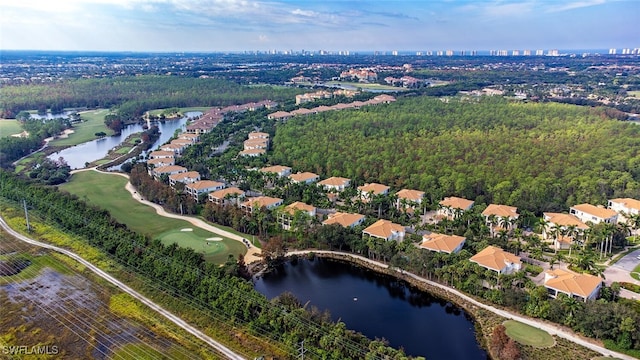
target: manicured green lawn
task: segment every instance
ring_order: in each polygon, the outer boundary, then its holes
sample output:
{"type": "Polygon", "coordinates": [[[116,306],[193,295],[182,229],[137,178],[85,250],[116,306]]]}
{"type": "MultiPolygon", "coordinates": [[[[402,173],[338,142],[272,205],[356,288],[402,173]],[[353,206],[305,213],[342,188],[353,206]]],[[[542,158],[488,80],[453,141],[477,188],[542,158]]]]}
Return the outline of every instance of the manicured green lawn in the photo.
{"type": "Polygon", "coordinates": [[[0,138],[5,137],[12,136],[10,135],[21,133],[23,130],[18,120],[8,119],[0,119],[0,138]]]}
{"type": "Polygon", "coordinates": [[[640,281],[640,263],[639,265],[635,267],[631,273],[631,276],[635,279],[640,281]]]}
{"type": "Polygon", "coordinates": [[[508,320],[503,323],[506,328],[506,333],[509,337],[522,344],[527,345],[544,348],[553,346],[555,343],[554,339],[547,332],[519,322],[511,320],[508,320]]]}
{"type": "Polygon", "coordinates": [[[66,138],[57,139],[49,143],[53,146],[71,146],[76,145],[96,139],[95,133],[102,132],[106,133],[108,136],[114,133],[104,125],[104,117],[109,114],[109,109],[99,109],[97,110],[93,110],[80,112],[80,116],[84,121],[80,123],[75,123],[73,126],[74,133],[71,134],[66,138]]]}
{"type": "Polygon", "coordinates": [[[239,242],[218,235],[212,234],[196,227],[189,227],[181,229],[175,229],[159,235],[158,237],[164,245],[175,243],[180,246],[190,248],[199,253],[203,254],[205,259],[214,263],[224,263],[231,253],[236,259],[239,254],[244,254],[246,250],[245,246],[239,242]]]}
{"type": "Polygon", "coordinates": [[[206,239],[220,236],[195,227],[187,221],[163,217],[156,214],[155,209],[140,203],[133,199],[125,187],[127,179],[121,176],[109,174],[103,174],[93,171],[84,171],[73,175],[70,181],[60,186],[60,189],[76,195],[81,199],[101,207],[109,211],[116,220],[125,224],[134,231],[159,239],[166,244],[176,242],[182,246],[190,247],[204,254],[206,259],[215,263],[222,263],[226,261],[229,254],[236,255],[246,253],[246,247],[239,241],[223,238],[219,245],[202,246],[206,239]],[[193,229],[193,232],[181,231],[183,229],[193,229]]]}

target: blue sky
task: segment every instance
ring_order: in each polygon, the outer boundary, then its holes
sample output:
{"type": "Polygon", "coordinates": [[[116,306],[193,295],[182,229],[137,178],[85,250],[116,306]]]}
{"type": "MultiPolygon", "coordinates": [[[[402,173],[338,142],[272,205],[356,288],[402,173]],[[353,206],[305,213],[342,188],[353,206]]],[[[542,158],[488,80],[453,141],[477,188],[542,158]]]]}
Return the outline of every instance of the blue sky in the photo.
{"type": "Polygon", "coordinates": [[[281,0],[265,1],[243,0],[0,0],[0,49],[13,49],[128,51],[231,51],[254,50],[347,50],[354,51],[377,50],[423,51],[427,50],[578,49],[640,47],[640,0],[408,0],[281,0]]]}

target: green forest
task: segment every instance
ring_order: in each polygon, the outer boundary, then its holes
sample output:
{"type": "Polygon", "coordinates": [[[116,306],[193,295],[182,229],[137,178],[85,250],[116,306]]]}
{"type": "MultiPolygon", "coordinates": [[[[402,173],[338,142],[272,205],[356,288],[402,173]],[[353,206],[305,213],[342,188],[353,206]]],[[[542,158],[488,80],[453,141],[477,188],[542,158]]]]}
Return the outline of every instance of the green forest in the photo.
{"type": "Polygon", "coordinates": [[[294,118],[278,126],[273,142],[272,163],[290,166],[296,171],[313,171],[325,177],[342,175],[359,183],[376,181],[398,189],[406,187],[424,191],[433,205],[446,196],[454,195],[474,199],[479,203],[502,203],[538,213],[545,211],[561,211],[576,203],[606,204],[608,197],[640,197],[640,126],[608,118],[604,109],[549,103],[526,103],[490,98],[480,100],[450,99],[445,100],[422,97],[400,99],[393,104],[350,111],[324,113],[302,118],[294,118]]]}
{"type": "Polygon", "coordinates": [[[49,84],[10,86],[3,86],[1,90],[0,105],[0,117],[13,118],[22,110],[33,110],[58,112],[66,108],[109,108],[117,106],[119,118],[125,121],[140,116],[147,110],[171,107],[212,106],[224,106],[268,99],[278,101],[292,99],[297,94],[303,92],[301,89],[266,86],[257,86],[253,87],[243,86],[231,81],[207,78],[206,79],[148,75],[143,76],[96,79],[81,79],[49,84]]]}

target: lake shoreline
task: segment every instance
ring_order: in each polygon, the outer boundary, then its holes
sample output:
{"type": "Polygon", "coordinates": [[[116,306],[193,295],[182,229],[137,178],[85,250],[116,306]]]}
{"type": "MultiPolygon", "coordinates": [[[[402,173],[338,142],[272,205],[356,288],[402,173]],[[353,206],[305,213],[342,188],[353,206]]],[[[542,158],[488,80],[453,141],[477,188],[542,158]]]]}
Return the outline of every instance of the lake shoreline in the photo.
{"type": "MultiPolygon", "coordinates": [[[[336,252],[315,252],[311,249],[305,254],[286,254],[284,261],[289,262],[299,259],[312,259],[316,258],[330,259],[339,262],[352,265],[370,270],[379,275],[388,276],[404,282],[410,287],[417,290],[451,303],[465,311],[472,321],[474,325],[474,331],[476,340],[479,347],[486,351],[488,358],[493,359],[498,359],[496,355],[492,354],[489,348],[490,337],[494,327],[507,319],[498,316],[467,302],[451,293],[427,283],[419,281],[407,275],[406,271],[395,269],[389,266],[384,268],[377,265],[360,259],[349,254],[336,252]]],[[[254,276],[260,276],[273,270],[267,267],[254,276]]]]}

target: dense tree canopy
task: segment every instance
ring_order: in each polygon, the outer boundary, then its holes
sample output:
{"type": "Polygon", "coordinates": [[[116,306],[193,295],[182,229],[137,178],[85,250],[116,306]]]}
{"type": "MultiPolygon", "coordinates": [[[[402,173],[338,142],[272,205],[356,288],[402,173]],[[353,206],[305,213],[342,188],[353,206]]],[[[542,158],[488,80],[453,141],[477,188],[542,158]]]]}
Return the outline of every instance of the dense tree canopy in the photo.
{"type": "Polygon", "coordinates": [[[279,101],[292,98],[297,94],[304,91],[300,89],[265,86],[248,87],[229,81],[217,79],[184,78],[167,76],[139,76],[101,79],[83,79],[66,81],[61,83],[41,85],[2,86],[0,104],[4,117],[13,117],[22,110],[43,108],[60,109],[70,107],[96,107],[107,108],[118,106],[118,117],[125,120],[142,115],[145,111],[158,108],[200,106],[223,106],[267,99],[279,101]]]}
{"type": "Polygon", "coordinates": [[[441,100],[422,97],[399,100],[394,104],[350,111],[330,112],[302,118],[295,118],[278,127],[273,143],[272,162],[329,176],[349,177],[360,183],[376,181],[398,188],[407,187],[425,191],[432,202],[438,202],[443,196],[456,195],[487,202],[505,203],[536,212],[563,209],[578,202],[605,203],[607,198],[623,196],[640,197],[640,159],[638,155],[640,126],[609,119],[602,110],[550,103],[542,104],[511,102],[501,99],[465,100],[441,100]]]}

